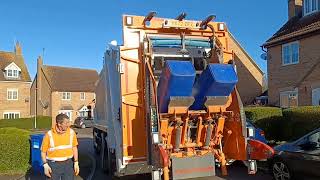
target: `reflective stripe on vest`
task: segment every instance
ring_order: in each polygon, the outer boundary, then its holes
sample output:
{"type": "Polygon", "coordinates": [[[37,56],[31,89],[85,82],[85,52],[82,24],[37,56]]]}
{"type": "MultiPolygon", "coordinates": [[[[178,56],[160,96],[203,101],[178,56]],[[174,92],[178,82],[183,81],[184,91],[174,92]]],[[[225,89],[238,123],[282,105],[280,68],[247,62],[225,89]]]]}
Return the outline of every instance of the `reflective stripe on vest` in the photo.
{"type": "Polygon", "coordinates": [[[62,157],[48,158],[49,157],[45,158],[48,160],[57,161],[64,161],[72,158],[74,156],[71,156],[67,157],[62,157]]]}
{"type": "MultiPolygon", "coordinates": [[[[70,144],[66,145],[55,146],[52,132],[50,129],[48,132],[48,134],[50,142],[50,148],[47,150],[50,152],[57,150],[70,149],[72,149],[73,146],[72,145],[74,136],[74,132],[71,128],[70,130],[70,136],[69,143],[70,144]]],[[[46,159],[50,160],[59,161],[63,161],[73,157],[74,156],[62,157],[50,157],[50,159],[47,155],[46,159]]]]}

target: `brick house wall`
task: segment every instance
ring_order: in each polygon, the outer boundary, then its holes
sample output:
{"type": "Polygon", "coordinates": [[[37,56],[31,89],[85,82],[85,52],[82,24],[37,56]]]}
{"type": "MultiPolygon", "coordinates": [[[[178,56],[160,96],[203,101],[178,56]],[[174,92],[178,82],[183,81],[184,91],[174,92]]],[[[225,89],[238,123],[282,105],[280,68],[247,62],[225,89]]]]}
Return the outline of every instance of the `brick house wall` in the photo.
{"type": "Polygon", "coordinates": [[[51,97],[52,104],[51,102],[52,109],[52,113],[51,115],[54,123],[55,118],[56,114],[57,116],[59,112],[63,106],[72,106],[73,108],[72,113],[72,117],[71,119],[73,123],[77,116],[79,116],[78,110],[82,107],[81,106],[90,104],[95,97],[95,93],[91,92],[84,92],[85,94],[85,99],[83,100],[80,99],[80,93],[82,92],[71,92],[71,99],[69,100],[63,100],[62,97],[63,92],[59,92],[55,91],[54,93],[53,91],[51,95],[52,99],[51,97]]]}
{"type": "MultiPolygon", "coordinates": [[[[37,115],[46,116],[51,116],[51,108],[52,110],[51,103],[51,92],[50,87],[48,81],[43,80],[43,78],[42,77],[41,90],[40,94],[38,94],[38,101],[39,105],[37,107],[37,115]],[[40,99],[45,105],[47,102],[48,106],[49,107],[45,108],[40,104],[40,99]]],[[[37,81],[36,78],[31,87],[30,94],[31,92],[30,101],[30,102],[32,106],[29,108],[31,109],[30,113],[34,116],[35,103],[35,90],[37,81]]],[[[44,76],[43,74],[42,72],[42,76],[44,76]]]]}
{"type": "Polygon", "coordinates": [[[287,91],[291,91],[298,90],[298,102],[297,102],[299,106],[310,105],[312,104],[312,90],[320,87],[320,65],[316,63],[320,61],[319,51],[320,53],[320,48],[319,44],[320,40],[320,35],[315,35],[302,39],[298,40],[299,44],[299,63],[290,65],[282,65],[282,45],[280,45],[268,48],[268,56],[270,57],[268,60],[268,83],[269,91],[268,89],[269,101],[270,104],[280,106],[280,92],[287,91]]]}
{"type": "Polygon", "coordinates": [[[16,117],[25,118],[30,117],[30,93],[31,81],[29,73],[23,57],[22,50],[20,43],[16,41],[13,52],[0,51],[0,119],[5,118],[3,113],[10,113],[7,118],[18,118],[16,117]],[[8,96],[7,89],[17,90],[17,96],[18,94],[17,100],[8,100],[8,96]],[[10,70],[12,75],[7,76],[10,70]],[[19,114],[19,116],[16,115],[19,114]]]}
{"type": "Polygon", "coordinates": [[[20,112],[20,116],[21,118],[25,118],[30,116],[30,90],[31,82],[6,82],[2,81],[4,82],[0,82],[0,119],[4,119],[4,113],[7,112],[20,112]],[[7,89],[9,88],[18,89],[18,100],[7,100],[7,89]]]}
{"type": "Polygon", "coordinates": [[[237,88],[243,104],[246,105],[252,104],[255,98],[262,94],[263,82],[263,76],[264,74],[254,61],[247,53],[231,34],[230,33],[230,37],[228,40],[228,47],[233,50],[235,56],[234,58],[236,66],[238,77],[238,81],[237,88]]]}
{"type": "Polygon", "coordinates": [[[37,106],[37,115],[48,116],[52,116],[52,125],[56,124],[55,123],[55,117],[60,113],[71,113],[71,118],[72,124],[76,118],[80,116],[79,110],[84,106],[88,106],[90,105],[93,110],[94,108],[94,101],[95,97],[94,88],[94,84],[98,76],[97,72],[93,70],[53,66],[47,66],[43,65],[42,59],[40,56],[37,61],[37,74],[32,84],[31,89],[31,114],[34,115],[35,113],[35,106],[37,106]],[[62,100],[63,92],[71,92],[71,100],[62,100]],[[85,99],[80,99],[81,93],[85,93],[85,99]]]}

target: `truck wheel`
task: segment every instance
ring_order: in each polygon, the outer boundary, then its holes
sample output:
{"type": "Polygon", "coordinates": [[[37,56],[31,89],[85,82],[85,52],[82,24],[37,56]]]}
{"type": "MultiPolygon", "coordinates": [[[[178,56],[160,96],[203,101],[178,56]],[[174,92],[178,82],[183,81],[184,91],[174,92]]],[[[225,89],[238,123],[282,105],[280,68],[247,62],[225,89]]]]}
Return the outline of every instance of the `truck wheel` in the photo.
{"type": "Polygon", "coordinates": [[[107,137],[103,134],[102,133],[102,138],[101,155],[102,163],[101,167],[104,172],[106,172],[107,175],[111,180],[113,176],[114,169],[111,164],[111,160],[112,161],[110,154],[111,155],[108,149],[108,146],[106,140],[105,142],[105,137],[107,137]]]}
{"type": "Polygon", "coordinates": [[[108,173],[107,171],[109,170],[108,165],[108,160],[109,162],[108,155],[108,151],[107,144],[105,140],[105,135],[103,134],[101,134],[101,154],[100,152],[101,158],[99,159],[103,160],[101,162],[101,169],[106,172],[108,173]]]}
{"type": "Polygon", "coordinates": [[[280,160],[277,160],[272,163],[272,173],[275,180],[289,180],[293,179],[293,175],[291,170],[289,168],[287,164],[280,160]]]}
{"type": "Polygon", "coordinates": [[[94,128],[93,131],[93,136],[94,144],[93,142],[94,149],[96,154],[99,154],[101,150],[101,137],[99,132],[100,131],[94,128]]]}

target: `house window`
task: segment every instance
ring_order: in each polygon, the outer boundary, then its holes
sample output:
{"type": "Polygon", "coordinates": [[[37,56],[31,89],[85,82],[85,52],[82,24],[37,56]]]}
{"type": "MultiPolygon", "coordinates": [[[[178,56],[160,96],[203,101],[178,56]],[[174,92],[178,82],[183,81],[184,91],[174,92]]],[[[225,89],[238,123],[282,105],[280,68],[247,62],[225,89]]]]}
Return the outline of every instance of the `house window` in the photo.
{"type": "Polygon", "coordinates": [[[85,106],[84,106],[77,112],[79,112],[79,116],[82,117],[88,117],[88,108],[85,106]]]}
{"type": "Polygon", "coordinates": [[[18,89],[7,89],[7,100],[18,100],[18,89]]]}
{"type": "Polygon", "coordinates": [[[6,73],[7,77],[12,78],[18,78],[18,70],[14,69],[8,69],[7,71],[7,75],[6,73]]]}
{"type": "Polygon", "coordinates": [[[4,69],[6,74],[5,73],[6,77],[7,78],[19,78],[19,72],[21,72],[21,69],[13,62],[10,64],[4,69]]]}
{"type": "Polygon", "coordinates": [[[85,94],[86,93],[82,92],[80,94],[80,100],[85,100],[85,94]]]}
{"type": "Polygon", "coordinates": [[[304,9],[304,15],[308,15],[312,13],[320,10],[320,0],[304,0],[303,11],[304,9]]]}
{"type": "Polygon", "coordinates": [[[3,114],[3,118],[6,119],[15,119],[20,118],[20,112],[6,112],[3,114]]]}
{"type": "Polygon", "coordinates": [[[320,104],[320,88],[316,88],[312,90],[312,105],[315,106],[319,106],[320,104]]]}
{"type": "Polygon", "coordinates": [[[283,108],[294,107],[298,106],[298,92],[296,91],[287,91],[283,92],[280,92],[280,107],[283,108]]]}
{"type": "Polygon", "coordinates": [[[72,110],[61,110],[60,109],[59,114],[65,114],[70,118],[68,119],[72,120],[72,110]]]}
{"type": "Polygon", "coordinates": [[[291,42],[293,43],[284,44],[282,47],[282,64],[284,65],[295,64],[299,63],[299,43],[297,42],[291,42]]]}
{"type": "Polygon", "coordinates": [[[63,92],[62,95],[62,100],[71,100],[71,92],[63,92]]]}

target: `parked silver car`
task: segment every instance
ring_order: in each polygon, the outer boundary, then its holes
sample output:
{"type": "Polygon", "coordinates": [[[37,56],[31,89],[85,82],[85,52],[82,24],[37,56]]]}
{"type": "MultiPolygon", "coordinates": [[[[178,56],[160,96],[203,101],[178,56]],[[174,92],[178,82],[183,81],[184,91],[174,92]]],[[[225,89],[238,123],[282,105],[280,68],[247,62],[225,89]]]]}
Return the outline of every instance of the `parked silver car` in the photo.
{"type": "Polygon", "coordinates": [[[93,118],[83,117],[80,117],[76,118],[76,119],[74,123],[74,126],[78,128],[86,128],[93,127],[93,118]]]}

